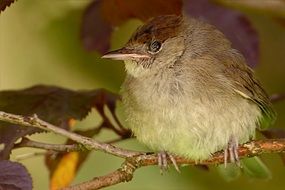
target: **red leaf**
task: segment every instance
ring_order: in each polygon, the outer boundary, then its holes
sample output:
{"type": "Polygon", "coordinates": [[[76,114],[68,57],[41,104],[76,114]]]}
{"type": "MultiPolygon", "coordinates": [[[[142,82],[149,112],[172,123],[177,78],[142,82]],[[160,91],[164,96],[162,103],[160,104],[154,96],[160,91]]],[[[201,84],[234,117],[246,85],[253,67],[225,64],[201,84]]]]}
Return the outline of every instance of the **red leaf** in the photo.
{"type": "Polygon", "coordinates": [[[102,13],[105,19],[114,26],[117,26],[131,18],[137,18],[143,21],[145,21],[153,17],[161,15],[169,14],[173,14],[180,15],[182,7],[182,0],[154,0],[150,2],[145,0],[109,0],[107,1],[103,1],[102,6],[102,13]]]}
{"type": "Polygon", "coordinates": [[[81,38],[84,46],[88,51],[96,50],[104,54],[109,48],[110,38],[112,30],[112,26],[117,26],[121,24],[131,18],[137,18],[143,21],[145,21],[152,17],[164,14],[181,14],[182,4],[182,0],[170,0],[166,1],[162,0],[155,0],[151,2],[143,0],[109,0],[105,1],[101,0],[95,0],[88,6],[84,14],[83,19],[81,31],[81,38]]]}
{"type": "Polygon", "coordinates": [[[247,61],[250,66],[254,66],[258,63],[259,55],[259,49],[258,45],[259,43],[258,36],[255,30],[251,25],[248,19],[238,11],[233,10],[217,5],[212,2],[208,0],[184,0],[184,8],[187,14],[192,16],[206,21],[214,25],[226,35],[232,43],[233,47],[239,50],[245,57],[247,61]]]}
{"type": "Polygon", "coordinates": [[[32,181],[31,177],[28,172],[24,166],[18,163],[4,160],[5,161],[0,161],[0,189],[7,190],[32,190],[32,181]]]}
{"type": "Polygon", "coordinates": [[[262,133],[265,137],[270,139],[281,138],[285,138],[285,129],[277,128],[268,128],[270,129],[260,131],[260,133],[262,133]]]}
{"type": "Polygon", "coordinates": [[[7,8],[5,7],[9,7],[13,2],[14,4],[15,0],[1,0],[0,3],[0,14],[2,10],[3,11],[7,8]]]}
{"type": "MultiPolygon", "coordinates": [[[[107,105],[109,107],[114,107],[115,103],[120,97],[116,95],[101,89],[97,90],[83,91],[74,91],[52,86],[34,86],[34,87],[22,90],[14,91],[6,91],[0,92],[0,110],[6,112],[28,116],[36,113],[41,119],[66,129],[69,129],[70,119],[80,120],[87,116],[92,107],[101,110],[103,105],[107,105]]],[[[8,159],[10,152],[14,145],[14,143],[18,138],[41,131],[38,129],[30,127],[22,127],[2,122],[0,122],[0,145],[2,142],[5,146],[4,150],[0,152],[0,159],[8,159]]]]}
{"type": "Polygon", "coordinates": [[[102,53],[104,53],[109,49],[110,45],[110,40],[112,29],[111,27],[106,21],[103,17],[101,13],[101,7],[102,1],[98,0],[91,3],[87,8],[83,16],[83,20],[81,28],[81,38],[83,45],[84,46],[86,50],[90,51],[95,49],[96,50],[102,53]]]}

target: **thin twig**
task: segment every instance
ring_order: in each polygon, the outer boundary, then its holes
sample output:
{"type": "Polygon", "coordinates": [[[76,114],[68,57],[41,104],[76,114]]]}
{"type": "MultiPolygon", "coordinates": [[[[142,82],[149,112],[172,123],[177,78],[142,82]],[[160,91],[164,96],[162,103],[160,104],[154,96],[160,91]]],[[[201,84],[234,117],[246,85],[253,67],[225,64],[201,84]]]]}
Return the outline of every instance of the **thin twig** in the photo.
{"type": "Polygon", "coordinates": [[[104,122],[100,125],[102,125],[102,128],[110,129],[111,130],[118,135],[122,137],[126,136],[126,134],[125,130],[118,129],[108,120],[110,119],[104,118],[104,122]]]}
{"type": "Polygon", "coordinates": [[[34,148],[38,148],[48,150],[52,150],[58,152],[64,152],[79,151],[88,150],[83,148],[85,147],[80,144],[72,144],[68,145],[64,144],[52,144],[44,143],[33,141],[27,138],[22,138],[22,140],[13,147],[17,148],[26,147],[34,148]]]}
{"type": "Polygon", "coordinates": [[[111,130],[117,134],[118,135],[125,139],[131,137],[131,130],[124,127],[123,126],[119,120],[116,114],[114,109],[108,106],[107,106],[116,125],[113,124],[110,120],[108,116],[106,115],[105,110],[105,109],[99,106],[98,105],[97,110],[102,118],[103,119],[103,123],[101,125],[102,128],[106,128],[111,130]],[[118,125],[118,129],[117,127],[118,125]]]}
{"type": "Polygon", "coordinates": [[[107,141],[104,142],[108,144],[113,144],[124,140],[134,138],[132,137],[125,137],[127,138],[123,137],[121,137],[107,141]]]}
{"type": "Polygon", "coordinates": [[[285,93],[280,93],[282,94],[274,94],[270,96],[270,99],[272,103],[275,103],[280,101],[285,100],[285,93]]]}
{"type": "Polygon", "coordinates": [[[42,152],[35,152],[23,154],[16,156],[14,160],[19,162],[20,161],[30,158],[38,156],[42,156],[46,155],[46,152],[44,151],[40,151],[42,152]]]}
{"type": "MultiPolygon", "coordinates": [[[[156,154],[149,155],[142,155],[128,159],[123,163],[122,167],[111,173],[101,177],[97,177],[89,181],[69,187],[63,189],[65,190],[93,190],[102,188],[117,184],[123,182],[130,181],[132,178],[135,171],[139,168],[145,166],[153,165],[157,165],[158,160],[156,154]]],[[[278,153],[285,152],[285,139],[268,139],[264,140],[252,141],[239,146],[238,153],[240,158],[246,158],[255,156],[266,153],[278,153]]],[[[224,164],[224,155],[223,151],[219,151],[213,155],[210,159],[199,162],[193,160],[189,160],[181,157],[174,157],[178,165],[184,164],[191,165],[203,164],[201,165],[224,164]]],[[[167,163],[172,163],[169,159],[167,163]]]]}
{"type": "Polygon", "coordinates": [[[130,130],[126,128],[121,124],[121,123],[116,114],[114,110],[109,109],[111,114],[117,125],[118,125],[121,130],[126,132],[130,130]]]}
{"type": "MultiPolygon", "coordinates": [[[[25,137],[23,137],[21,141],[13,146],[15,147],[13,148],[25,148],[27,147],[31,148],[35,148],[47,150],[51,150],[57,152],[70,152],[74,151],[76,152],[89,151],[83,145],[79,144],[52,144],[39,142],[31,140],[25,137]]],[[[111,144],[119,142],[127,138],[118,137],[120,138],[118,138],[104,142],[107,144],[111,144]]]]}
{"type": "Polygon", "coordinates": [[[64,129],[58,127],[42,120],[37,117],[37,115],[26,117],[19,115],[8,113],[1,111],[0,112],[0,120],[3,121],[23,126],[40,128],[41,129],[47,131],[53,132],[57,134],[59,134],[72,140],[83,145],[84,145],[85,148],[90,149],[94,149],[102,151],[122,158],[132,157],[140,154],[139,152],[123,149],[114,146],[109,144],[99,142],[91,138],[85,137],[75,133],[67,131],[64,129]]]}

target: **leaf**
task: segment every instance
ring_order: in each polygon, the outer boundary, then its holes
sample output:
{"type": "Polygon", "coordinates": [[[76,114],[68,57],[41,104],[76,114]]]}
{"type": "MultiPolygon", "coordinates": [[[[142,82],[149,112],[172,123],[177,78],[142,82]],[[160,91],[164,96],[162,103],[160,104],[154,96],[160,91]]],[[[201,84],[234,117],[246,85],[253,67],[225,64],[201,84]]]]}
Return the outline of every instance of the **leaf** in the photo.
{"type": "Polygon", "coordinates": [[[83,16],[83,20],[81,28],[81,38],[84,48],[89,51],[96,50],[102,53],[105,53],[110,47],[110,40],[112,29],[111,25],[107,22],[106,21],[103,17],[100,10],[102,2],[103,1],[97,0],[99,1],[94,1],[89,5],[85,11],[83,16]]]}
{"type": "Polygon", "coordinates": [[[14,0],[1,0],[0,3],[0,13],[3,11],[13,3],[16,1],[14,0]]]}
{"type": "MultiPolygon", "coordinates": [[[[63,153],[53,154],[49,154],[51,153],[46,154],[45,161],[46,165],[49,170],[51,179],[50,182],[51,189],[57,189],[61,187],[65,187],[69,185],[72,181],[76,175],[77,172],[81,165],[82,165],[89,155],[91,151],[87,150],[80,152],[63,153]],[[63,180],[61,176],[65,176],[63,180]]],[[[75,131],[73,132],[82,135],[86,137],[92,137],[100,132],[99,128],[93,128],[95,129],[91,129],[84,131],[75,131]]],[[[66,143],[64,144],[71,144],[75,143],[73,141],[68,139],[66,143]]]]}
{"type": "Polygon", "coordinates": [[[0,162],[0,189],[7,190],[32,190],[32,179],[28,172],[24,166],[18,163],[5,160],[1,161],[0,162]]]}
{"type": "Polygon", "coordinates": [[[217,5],[212,2],[208,0],[184,0],[184,6],[185,12],[189,15],[204,20],[209,23],[215,26],[224,33],[227,38],[231,41],[234,48],[238,50],[244,55],[246,59],[248,64],[253,67],[258,63],[259,59],[259,41],[257,33],[250,23],[248,19],[238,11],[228,9],[224,7],[217,5]]]}
{"type": "Polygon", "coordinates": [[[285,18],[285,1],[283,0],[266,1],[266,0],[261,1],[259,0],[249,0],[251,1],[245,0],[234,1],[222,0],[217,0],[215,1],[226,6],[242,9],[250,9],[255,11],[259,11],[262,14],[269,14],[274,17],[285,18]]]}
{"type": "Polygon", "coordinates": [[[145,21],[152,17],[164,14],[181,14],[182,4],[182,0],[170,0],[166,1],[162,0],[156,0],[151,2],[143,0],[110,0],[106,1],[100,0],[95,0],[87,7],[83,17],[83,22],[81,29],[81,39],[85,48],[90,51],[95,49],[101,53],[105,53],[109,48],[110,39],[112,30],[114,26],[118,26],[129,19],[136,18],[145,21]]]}
{"type": "Polygon", "coordinates": [[[242,168],[244,173],[248,176],[253,178],[264,179],[268,179],[272,178],[272,175],[270,171],[267,167],[260,159],[261,158],[255,157],[251,157],[253,158],[248,158],[241,160],[241,161],[243,168],[242,168]]]}
{"type": "Polygon", "coordinates": [[[143,0],[110,0],[106,1],[103,1],[102,6],[102,13],[104,18],[110,23],[114,26],[118,26],[127,20],[131,18],[136,18],[141,20],[146,21],[151,18],[156,16],[168,14],[173,14],[180,15],[182,8],[182,0],[167,0],[169,1],[161,0],[155,0],[150,2],[143,0]]]}
{"type": "MultiPolygon", "coordinates": [[[[119,96],[101,89],[97,90],[83,91],[74,91],[52,86],[45,86],[35,86],[24,90],[4,91],[0,92],[0,110],[6,112],[28,116],[35,113],[42,119],[53,124],[66,129],[69,129],[68,124],[71,119],[80,120],[87,116],[91,108],[101,109],[100,105],[106,105],[109,107],[114,107],[116,102],[119,98],[119,96]]],[[[14,145],[14,143],[18,138],[41,131],[38,129],[30,127],[22,127],[2,122],[0,122],[0,144],[4,144],[5,148],[0,153],[0,160],[9,158],[9,155],[14,145]]]]}
{"type": "MultiPolygon", "coordinates": [[[[165,14],[181,14],[182,8],[182,0],[171,0],[169,1],[157,0],[150,2],[143,0],[110,0],[106,1],[98,0],[91,3],[87,8],[84,15],[81,35],[84,47],[88,50],[97,50],[102,53],[104,53],[108,50],[112,28],[110,26],[118,26],[127,20],[132,18],[136,18],[145,21],[152,17],[165,14]]],[[[214,25],[224,33],[229,39],[233,43],[233,47],[239,50],[245,57],[250,66],[255,66],[259,60],[259,43],[257,34],[247,18],[237,11],[231,10],[208,1],[209,0],[184,0],[184,8],[185,12],[194,17],[202,19],[214,25]]]]}
{"type": "Polygon", "coordinates": [[[50,185],[50,190],[55,190],[60,189],[64,187],[67,187],[72,181],[76,174],[78,161],[79,161],[79,153],[77,152],[70,152],[64,154],[58,164],[58,166],[54,172],[51,178],[50,185]]]}
{"type": "Polygon", "coordinates": [[[281,25],[281,26],[285,27],[285,19],[283,18],[275,18],[275,21],[281,25]]]}
{"type": "Polygon", "coordinates": [[[223,177],[226,181],[232,181],[236,179],[241,175],[241,171],[246,175],[253,178],[260,179],[270,179],[271,177],[272,176],[270,171],[264,163],[257,157],[254,157],[250,158],[246,158],[241,160],[241,168],[234,164],[228,164],[226,168],[225,169],[224,165],[219,165],[217,169],[218,169],[219,172],[223,177]]]}
{"type": "Polygon", "coordinates": [[[229,182],[234,180],[238,178],[241,174],[240,168],[236,165],[231,163],[229,163],[225,169],[225,166],[222,164],[217,167],[217,169],[220,174],[225,180],[229,182]]]}
{"type": "Polygon", "coordinates": [[[268,128],[268,129],[260,131],[259,132],[263,134],[266,138],[273,139],[278,138],[276,139],[280,139],[285,138],[285,130],[281,128],[268,128]]]}

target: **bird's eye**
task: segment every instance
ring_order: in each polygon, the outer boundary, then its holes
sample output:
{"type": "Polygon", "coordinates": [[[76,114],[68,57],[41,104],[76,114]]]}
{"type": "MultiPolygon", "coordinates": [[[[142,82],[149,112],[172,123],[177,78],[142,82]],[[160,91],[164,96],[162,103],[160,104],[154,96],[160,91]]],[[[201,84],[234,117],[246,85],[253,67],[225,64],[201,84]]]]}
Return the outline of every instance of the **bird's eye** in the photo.
{"type": "Polygon", "coordinates": [[[150,43],[149,46],[149,51],[153,53],[157,53],[161,48],[161,43],[158,41],[154,41],[150,43]]]}

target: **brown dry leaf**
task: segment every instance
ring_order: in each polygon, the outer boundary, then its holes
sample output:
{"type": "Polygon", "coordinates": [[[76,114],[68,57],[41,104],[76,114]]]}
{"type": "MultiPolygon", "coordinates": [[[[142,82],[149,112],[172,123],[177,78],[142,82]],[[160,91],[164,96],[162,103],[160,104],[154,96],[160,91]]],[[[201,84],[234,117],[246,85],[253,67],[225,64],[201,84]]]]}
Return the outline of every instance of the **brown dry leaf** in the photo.
{"type": "Polygon", "coordinates": [[[50,186],[50,190],[57,190],[67,186],[71,183],[74,178],[76,174],[79,158],[79,153],[77,152],[69,152],[62,156],[61,160],[59,160],[57,167],[54,171],[51,177],[50,186]]]}

